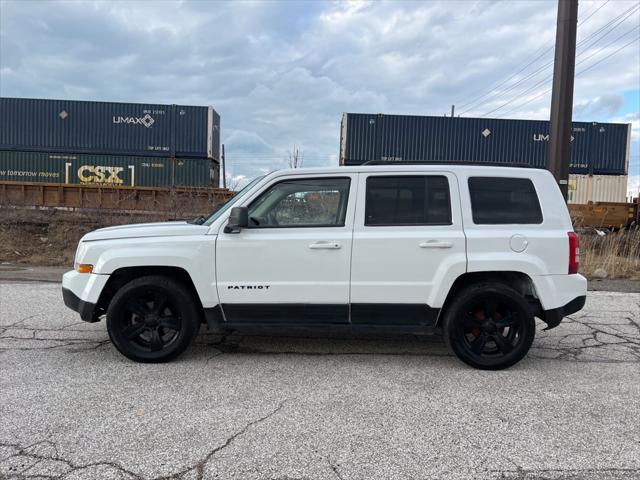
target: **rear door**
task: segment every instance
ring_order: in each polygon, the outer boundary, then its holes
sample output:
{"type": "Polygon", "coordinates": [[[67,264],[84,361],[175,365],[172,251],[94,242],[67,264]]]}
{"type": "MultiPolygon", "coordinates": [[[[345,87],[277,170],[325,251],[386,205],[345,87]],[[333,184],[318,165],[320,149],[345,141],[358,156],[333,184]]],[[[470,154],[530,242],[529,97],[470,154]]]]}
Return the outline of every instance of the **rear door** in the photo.
{"type": "Polygon", "coordinates": [[[376,173],[360,174],[354,232],[351,279],[351,320],[355,324],[432,325],[444,300],[441,285],[450,283],[466,270],[465,236],[463,231],[456,176],[448,172],[410,173],[376,173]]]}

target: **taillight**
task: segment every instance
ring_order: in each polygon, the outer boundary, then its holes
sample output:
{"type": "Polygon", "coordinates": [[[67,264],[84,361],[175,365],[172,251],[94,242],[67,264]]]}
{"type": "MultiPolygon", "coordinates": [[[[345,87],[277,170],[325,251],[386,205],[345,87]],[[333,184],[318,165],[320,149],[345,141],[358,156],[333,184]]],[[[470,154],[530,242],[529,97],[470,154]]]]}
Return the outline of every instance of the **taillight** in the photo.
{"type": "Polygon", "coordinates": [[[580,261],[579,262],[580,252],[579,243],[579,239],[578,235],[574,232],[568,232],[569,244],[569,263],[568,274],[574,274],[578,273],[580,261]]]}

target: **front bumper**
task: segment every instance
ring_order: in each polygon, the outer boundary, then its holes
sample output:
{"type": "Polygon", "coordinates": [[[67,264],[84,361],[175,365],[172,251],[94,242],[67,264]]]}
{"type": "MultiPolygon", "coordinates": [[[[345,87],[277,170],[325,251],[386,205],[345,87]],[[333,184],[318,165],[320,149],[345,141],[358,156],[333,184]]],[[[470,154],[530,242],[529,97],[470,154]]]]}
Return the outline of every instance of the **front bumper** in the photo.
{"type": "Polygon", "coordinates": [[[82,300],[70,290],[65,288],[62,288],[63,299],[66,306],[71,309],[79,313],[82,320],[89,322],[96,322],[100,320],[95,316],[96,308],[96,304],[82,300]]]}
{"type": "Polygon", "coordinates": [[[83,321],[94,322],[99,320],[96,306],[100,298],[102,292],[109,279],[109,275],[89,274],[82,274],[75,271],[69,271],[63,275],[62,287],[63,299],[66,306],[79,313],[83,321]]]}

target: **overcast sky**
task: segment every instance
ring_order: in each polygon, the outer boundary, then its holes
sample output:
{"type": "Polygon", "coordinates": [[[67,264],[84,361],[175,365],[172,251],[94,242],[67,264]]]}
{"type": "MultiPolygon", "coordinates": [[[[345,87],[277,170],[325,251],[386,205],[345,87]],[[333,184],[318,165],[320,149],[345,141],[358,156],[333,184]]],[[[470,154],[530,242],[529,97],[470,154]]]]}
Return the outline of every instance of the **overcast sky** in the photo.
{"type": "MultiPolygon", "coordinates": [[[[7,96],[155,103],[213,105],[222,117],[222,133],[231,175],[245,179],[285,165],[286,152],[296,143],[302,148],[305,166],[337,164],[341,112],[359,112],[442,115],[455,103],[462,115],[548,120],[550,95],[541,93],[550,88],[557,1],[339,2],[264,2],[152,1],[102,2],[0,1],[0,95],[7,96]],[[526,63],[541,56],[523,72],[517,73],[526,63]],[[490,91],[476,103],[465,104],[490,91]],[[519,85],[513,84],[533,73],[519,85]]],[[[580,1],[575,93],[574,120],[634,123],[631,167],[632,187],[638,192],[640,119],[640,5],[637,0],[580,1]]]]}

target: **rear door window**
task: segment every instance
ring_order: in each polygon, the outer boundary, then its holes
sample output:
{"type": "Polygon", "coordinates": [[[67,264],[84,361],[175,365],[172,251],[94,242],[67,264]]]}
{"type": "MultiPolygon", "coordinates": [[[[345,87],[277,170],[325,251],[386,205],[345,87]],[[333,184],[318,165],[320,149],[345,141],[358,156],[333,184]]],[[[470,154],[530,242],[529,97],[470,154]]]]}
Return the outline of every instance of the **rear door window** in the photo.
{"type": "Polygon", "coordinates": [[[372,176],[368,178],[366,183],[365,226],[400,226],[423,225],[451,225],[451,210],[448,179],[444,176],[436,175],[427,176],[372,176]]]}
{"type": "Polygon", "coordinates": [[[474,224],[542,224],[543,218],[538,197],[532,181],[530,179],[497,177],[470,177],[468,181],[474,224]]]}

